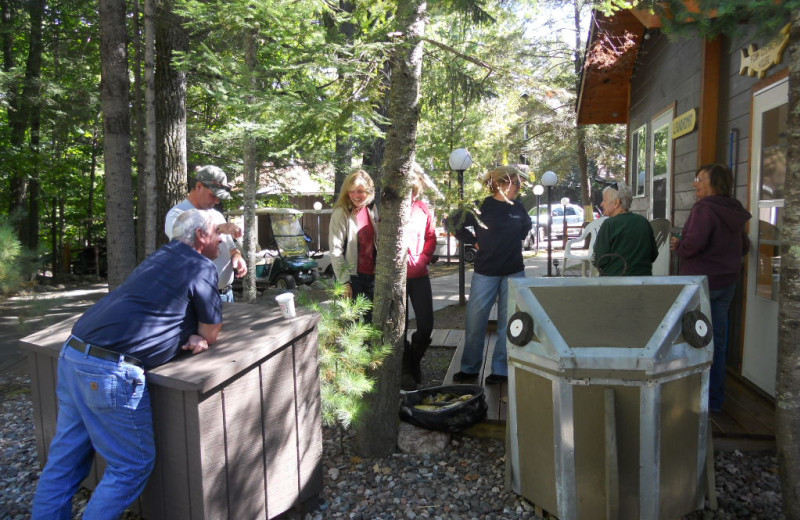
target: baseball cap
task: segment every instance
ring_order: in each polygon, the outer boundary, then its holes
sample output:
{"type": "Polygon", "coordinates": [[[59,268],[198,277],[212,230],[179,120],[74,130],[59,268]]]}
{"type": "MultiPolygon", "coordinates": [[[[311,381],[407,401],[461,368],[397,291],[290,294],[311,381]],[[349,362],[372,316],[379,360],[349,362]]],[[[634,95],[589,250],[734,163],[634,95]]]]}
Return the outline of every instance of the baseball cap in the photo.
{"type": "Polygon", "coordinates": [[[231,197],[230,192],[232,187],[228,184],[226,174],[218,167],[212,165],[209,165],[198,168],[195,177],[196,181],[201,183],[206,187],[212,190],[217,198],[221,200],[229,200],[231,197]]]}

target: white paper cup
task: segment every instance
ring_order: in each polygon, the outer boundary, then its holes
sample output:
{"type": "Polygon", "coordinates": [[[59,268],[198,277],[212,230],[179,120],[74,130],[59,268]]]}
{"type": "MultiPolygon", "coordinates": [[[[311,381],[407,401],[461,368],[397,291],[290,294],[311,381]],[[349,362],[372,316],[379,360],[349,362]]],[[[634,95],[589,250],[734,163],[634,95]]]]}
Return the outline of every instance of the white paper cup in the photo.
{"type": "Polygon", "coordinates": [[[296,315],[294,300],[294,294],[290,292],[286,292],[279,295],[274,298],[279,305],[284,318],[294,318],[296,315]]]}

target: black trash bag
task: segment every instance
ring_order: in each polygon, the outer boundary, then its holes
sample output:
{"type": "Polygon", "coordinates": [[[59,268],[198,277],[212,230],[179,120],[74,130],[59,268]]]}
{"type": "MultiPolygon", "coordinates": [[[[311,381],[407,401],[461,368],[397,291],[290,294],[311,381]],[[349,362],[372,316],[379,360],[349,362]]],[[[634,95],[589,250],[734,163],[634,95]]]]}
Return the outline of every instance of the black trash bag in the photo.
{"type": "Polygon", "coordinates": [[[412,392],[405,393],[402,398],[399,415],[401,419],[416,426],[436,431],[457,432],[481,421],[486,415],[488,407],[482,386],[477,385],[449,385],[422,389],[412,392]],[[423,405],[426,409],[420,409],[416,405],[423,405]]]}

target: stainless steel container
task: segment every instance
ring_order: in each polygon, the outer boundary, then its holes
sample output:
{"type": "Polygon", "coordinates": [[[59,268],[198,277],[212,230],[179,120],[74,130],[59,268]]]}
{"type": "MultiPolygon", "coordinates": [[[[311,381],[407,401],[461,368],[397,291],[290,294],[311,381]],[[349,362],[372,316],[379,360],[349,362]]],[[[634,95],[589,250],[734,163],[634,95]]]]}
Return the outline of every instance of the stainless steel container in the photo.
{"type": "Polygon", "coordinates": [[[702,507],[706,489],[706,460],[709,433],[707,400],[709,372],[713,349],[706,277],[653,277],[549,278],[511,279],[509,295],[508,357],[509,366],[508,477],[514,491],[562,520],[585,519],[675,519],[702,507]]]}

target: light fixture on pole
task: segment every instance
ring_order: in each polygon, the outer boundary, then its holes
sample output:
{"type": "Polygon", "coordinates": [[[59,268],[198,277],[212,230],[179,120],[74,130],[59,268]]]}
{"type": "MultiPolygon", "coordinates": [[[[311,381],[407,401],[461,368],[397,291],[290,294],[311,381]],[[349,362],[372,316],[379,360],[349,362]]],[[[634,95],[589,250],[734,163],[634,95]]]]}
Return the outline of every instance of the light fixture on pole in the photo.
{"type": "Polygon", "coordinates": [[[533,189],[533,193],[537,196],[536,203],[536,219],[535,234],[536,248],[538,253],[540,243],[539,240],[539,219],[541,214],[540,209],[540,198],[544,191],[544,187],[540,184],[536,184],[533,189]]]}
{"type": "Polygon", "coordinates": [[[322,251],[321,244],[321,238],[320,217],[320,213],[319,213],[322,208],[322,204],[320,201],[316,201],[313,205],[314,210],[317,212],[317,251],[322,251]]]}
{"type": "MultiPolygon", "coordinates": [[[[449,163],[451,170],[458,172],[459,188],[459,199],[463,210],[464,188],[463,174],[465,170],[471,166],[473,161],[468,151],[464,148],[459,148],[452,151],[449,157],[449,163]]],[[[463,242],[459,242],[459,305],[466,305],[465,286],[465,248],[463,242]]]]}
{"type": "Polygon", "coordinates": [[[557,175],[551,171],[547,171],[542,176],[541,181],[543,186],[547,188],[547,208],[548,222],[546,230],[546,234],[548,239],[548,249],[547,272],[548,277],[552,276],[552,243],[550,239],[552,232],[551,198],[552,187],[556,185],[558,181],[557,175]]]}

